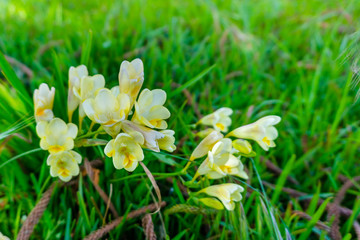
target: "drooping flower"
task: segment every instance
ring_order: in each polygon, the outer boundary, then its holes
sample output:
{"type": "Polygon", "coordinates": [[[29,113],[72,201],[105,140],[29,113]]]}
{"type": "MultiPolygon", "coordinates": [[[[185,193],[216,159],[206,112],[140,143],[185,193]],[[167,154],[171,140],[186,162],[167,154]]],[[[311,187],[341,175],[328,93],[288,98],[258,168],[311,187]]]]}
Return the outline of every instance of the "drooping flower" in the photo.
{"type": "Polygon", "coordinates": [[[119,92],[122,93],[128,94],[130,98],[130,107],[132,107],[142,86],[144,79],[144,69],[142,60],[137,58],[130,62],[128,61],[123,61],[121,64],[119,74],[119,92]]]}
{"type": "Polygon", "coordinates": [[[232,143],[230,139],[224,138],[214,145],[213,149],[208,152],[208,156],[200,166],[195,176],[200,175],[204,175],[211,179],[218,179],[226,176],[227,175],[232,175],[240,177],[245,179],[249,179],[245,171],[244,172],[244,167],[239,158],[236,157],[230,153],[232,149],[232,143]]]}
{"type": "Polygon", "coordinates": [[[213,147],[217,142],[223,138],[223,136],[220,132],[216,131],[212,131],[208,136],[203,139],[195,149],[191,155],[190,157],[190,161],[192,161],[198,158],[200,158],[206,155],[213,147]]]}
{"type": "Polygon", "coordinates": [[[160,89],[150,90],[145,88],[140,94],[139,98],[137,102],[135,102],[135,113],[132,119],[135,122],[141,124],[151,128],[166,129],[168,124],[164,120],[170,117],[170,113],[168,109],[162,105],[166,102],[166,92],[160,89]]]}
{"type": "Polygon", "coordinates": [[[229,131],[228,130],[228,128],[231,124],[231,118],[229,117],[233,112],[233,110],[229,108],[225,107],[223,107],[210,114],[205,116],[201,119],[200,119],[198,123],[203,125],[212,126],[215,130],[225,132],[229,131]]]}
{"type": "Polygon", "coordinates": [[[133,122],[132,121],[124,120],[121,124],[122,130],[126,133],[131,134],[132,132],[136,132],[140,133],[143,137],[144,139],[144,143],[140,145],[148,149],[152,150],[156,152],[160,152],[159,141],[161,139],[165,137],[165,135],[164,134],[160,132],[141,125],[133,122]]]}
{"type": "Polygon", "coordinates": [[[79,173],[79,163],[80,165],[82,159],[81,155],[74,151],[70,150],[66,151],[64,151],[56,153],[50,154],[47,159],[47,163],[50,167],[50,175],[53,177],[59,177],[62,181],[67,182],[74,176],[77,176],[79,173]]]}
{"type": "Polygon", "coordinates": [[[37,88],[34,92],[33,101],[34,99],[34,113],[36,121],[36,122],[43,121],[49,121],[53,119],[54,115],[52,110],[53,106],[55,92],[55,88],[53,86],[50,91],[48,84],[43,83],[41,84],[40,85],[38,90],[37,88]]]}
{"type": "Polygon", "coordinates": [[[276,147],[274,140],[278,137],[278,132],[274,125],[278,124],[282,119],[278,116],[271,115],[262,118],[253,123],[237,128],[229,133],[227,136],[232,136],[243,139],[250,139],[255,141],[266,151],[268,151],[270,147],[276,147]]]}
{"type": "Polygon", "coordinates": [[[71,123],[66,124],[64,121],[58,118],[53,118],[50,122],[42,121],[37,124],[36,129],[37,135],[41,138],[40,145],[41,149],[48,150],[52,154],[68,150],[71,150],[74,146],[74,140],[77,135],[78,129],[76,125],[71,123]]]}
{"type": "Polygon", "coordinates": [[[162,150],[165,150],[169,152],[173,152],[176,148],[175,144],[174,146],[175,139],[174,134],[176,133],[172,130],[163,130],[159,132],[165,135],[163,136],[165,137],[158,139],[159,148],[162,150]]]}
{"type": "Polygon", "coordinates": [[[233,141],[232,144],[236,151],[240,152],[238,153],[246,154],[250,154],[252,152],[252,148],[251,144],[247,141],[242,139],[237,139],[233,141]]]}
{"type": "Polygon", "coordinates": [[[80,89],[81,79],[84,77],[88,76],[88,71],[86,66],[85,65],[81,65],[77,67],[70,67],[69,72],[68,100],[67,105],[68,103],[68,114],[69,120],[71,123],[72,115],[75,110],[79,105],[80,101],[79,97],[76,97],[74,93],[80,93],[80,89]]]}
{"type": "Polygon", "coordinates": [[[131,135],[126,133],[120,133],[116,138],[109,141],[105,148],[105,154],[109,157],[113,157],[113,163],[116,169],[120,169],[125,168],[126,170],[131,172],[134,171],[138,164],[138,162],[144,159],[143,151],[140,144],[143,144],[144,140],[143,136],[137,132],[132,132],[131,135]]]}
{"type": "Polygon", "coordinates": [[[94,97],[96,92],[101,89],[104,88],[105,84],[105,80],[103,76],[99,74],[92,76],[85,76],[81,78],[80,85],[80,89],[77,89],[73,88],[74,94],[74,95],[79,99],[80,103],[79,111],[80,123],[85,116],[85,113],[83,107],[83,102],[88,99],[94,97]]]}
{"type": "Polygon", "coordinates": [[[215,197],[220,200],[225,207],[226,209],[231,211],[234,210],[235,206],[235,202],[239,202],[242,198],[241,194],[244,190],[244,188],[239,185],[231,183],[224,183],[226,184],[215,185],[205,188],[199,191],[198,193],[205,193],[210,196],[215,197]]]}
{"type": "Polygon", "coordinates": [[[116,96],[108,89],[101,89],[96,93],[95,98],[91,98],[84,101],[83,106],[86,114],[92,121],[103,125],[105,131],[112,136],[116,136],[120,131],[121,126],[118,123],[127,118],[130,110],[130,100],[127,94],[120,93],[116,96]]]}

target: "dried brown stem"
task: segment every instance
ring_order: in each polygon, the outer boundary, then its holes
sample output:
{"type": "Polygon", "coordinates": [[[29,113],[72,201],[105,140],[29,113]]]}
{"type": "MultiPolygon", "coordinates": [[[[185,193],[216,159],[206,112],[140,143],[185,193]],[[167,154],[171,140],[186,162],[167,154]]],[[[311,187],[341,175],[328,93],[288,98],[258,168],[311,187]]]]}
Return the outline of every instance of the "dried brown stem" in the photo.
{"type": "Polygon", "coordinates": [[[151,214],[146,214],[142,219],[142,227],[143,227],[146,238],[146,240],[155,240],[157,239],[156,235],[154,231],[154,226],[152,221],[151,214]]]}
{"type": "Polygon", "coordinates": [[[43,195],[39,202],[36,204],[35,208],[31,211],[29,215],[23,224],[17,237],[18,240],[25,240],[29,239],[29,238],[32,233],[35,226],[38,222],[46,209],[51,198],[52,193],[56,184],[56,182],[55,181],[43,195]]]}
{"type": "MultiPolygon", "coordinates": [[[[95,240],[99,239],[105,235],[120,224],[124,219],[124,217],[119,217],[113,221],[94,232],[87,236],[84,240],[95,240]]],[[[155,211],[158,207],[158,205],[156,204],[151,204],[147,206],[131,212],[126,216],[126,220],[130,219],[135,218],[149,212],[155,211]]],[[[161,202],[161,207],[164,207],[166,204],[166,202],[161,202]]]]}
{"type": "MultiPolygon", "coordinates": [[[[309,221],[313,220],[312,219],[312,217],[304,212],[296,210],[292,211],[292,213],[293,214],[309,221]]],[[[328,226],[324,223],[320,221],[317,221],[316,224],[316,226],[320,229],[325,231],[328,232],[330,231],[330,227],[328,226]]]]}
{"type": "Polygon", "coordinates": [[[20,68],[22,72],[23,72],[27,75],[29,79],[32,79],[34,75],[32,70],[27,66],[16,59],[12,57],[5,55],[5,59],[11,64],[16,66],[20,68]]]}

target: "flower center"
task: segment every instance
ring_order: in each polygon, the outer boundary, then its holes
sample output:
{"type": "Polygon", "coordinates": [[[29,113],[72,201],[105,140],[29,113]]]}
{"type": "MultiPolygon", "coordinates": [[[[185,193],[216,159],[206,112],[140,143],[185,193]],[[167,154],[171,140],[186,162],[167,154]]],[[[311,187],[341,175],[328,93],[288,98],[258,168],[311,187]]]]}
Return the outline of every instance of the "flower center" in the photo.
{"type": "Polygon", "coordinates": [[[270,146],[271,142],[267,137],[265,137],[261,140],[268,146],[270,146]]]}
{"type": "Polygon", "coordinates": [[[54,145],[50,147],[49,150],[51,153],[57,153],[65,150],[65,147],[58,145],[54,145]]]}
{"type": "Polygon", "coordinates": [[[224,131],[225,127],[222,123],[217,123],[214,125],[222,131],[224,131]]]}

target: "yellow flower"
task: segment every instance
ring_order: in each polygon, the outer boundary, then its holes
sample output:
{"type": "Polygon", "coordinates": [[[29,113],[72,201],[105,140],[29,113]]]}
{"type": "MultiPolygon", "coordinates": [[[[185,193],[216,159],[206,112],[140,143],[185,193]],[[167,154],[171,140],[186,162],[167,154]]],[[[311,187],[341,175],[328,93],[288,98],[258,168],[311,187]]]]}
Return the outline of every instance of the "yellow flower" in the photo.
{"type": "Polygon", "coordinates": [[[50,167],[50,175],[53,177],[59,177],[62,181],[67,182],[73,177],[71,176],[77,176],[79,173],[79,168],[78,164],[80,164],[82,159],[81,155],[74,151],[70,150],[68,151],[64,151],[52,154],[51,153],[47,159],[47,163],[50,167]]]}
{"type": "Polygon", "coordinates": [[[233,136],[239,138],[246,139],[250,139],[255,141],[266,151],[268,151],[270,147],[276,147],[274,141],[278,136],[278,130],[273,126],[277,124],[281,121],[281,117],[272,115],[268,116],[262,118],[251,124],[246,125],[238,128],[229,133],[227,136],[233,136]]]}
{"type": "Polygon", "coordinates": [[[121,64],[119,74],[119,89],[120,93],[124,93],[129,95],[130,99],[130,107],[132,107],[142,86],[144,79],[144,71],[143,62],[139,59],[137,58],[130,62],[124,60],[121,64]]]}
{"type": "Polygon", "coordinates": [[[195,149],[191,155],[190,157],[190,161],[192,161],[198,158],[200,158],[206,155],[213,147],[217,142],[223,138],[223,136],[220,132],[216,131],[212,131],[208,136],[203,139],[195,149]]]}
{"type": "Polygon", "coordinates": [[[78,106],[80,102],[79,98],[75,96],[74,92],[80,93],[80,87],[81,79],[84,77],[88,76],[88,71],[85,65],[81,65],[77,67],[70,67],[69,72],[69,76],[68,97],[68,103],[67,101],[68,107],[68,111],[69,121],[71,122],[72,115],[75,110],[78,106]]]}
{"type": "Polygon", "coordinates": [[[165,136],[162,138],[158,139],[159,148],[163,150],[165,150],[169,152],[173,152],[176,148],[175,144],[174,146],[175,139],[174,134],[176,133],[172,130],[163,130],[159,132],[165,136]]]}
{"type": "Polygon", "coordinates": [[[92,121],[103,125],[105,131],[112,136],[116,136],[120,131],[120,121],[125,120],[130,110],[130,100],[128,95],[122,93],[115,96],[110,89],[101,89],[96,93],[95,98],[91,98],[84,101],[83,106],[84,110],[86,114],[92,121]]]}
{"type": "Polygon", "coordinates": [[[229,108],[224,107],[217,110],[213,113],[203,117],[198,123],[203,125],[212,126],[215,130],[225,132],[229,131],[228,130],[228,128],[231,124],[231,118],[229,117],[233,112],[233,110],[229,108]]]}
{"type": "Polygon", "coordinates": [[[43,121],[48,121],[52,119],[53,119],[54,115],[52,110],[53,106],[55,92],[55,88],[53,86],[50,90],[47,84],[43,83],[41,84],[40,85],[38,90],[37,88],[34,92],[33,101],[34,99],[34,110],[36,122],[43,121]]]}
{"type": "Polygon", "coordinates": [[[141,144],[141,145],[146,148],[152,150],[156,152],[160,152],[159,141],[161,139],[165,137],[166,136],[162,133],[154,130],[135,123],[131,121],[126,120],[122,121],[121,126],[122,130],[126,133],[131,134],[134,132],[138,132],[139,133],[143,136],[145,142],[141,144]]]}
{"type": "Polygon", "coordinates": [[[200,138],[204,138],[208,136],[208,135],[214,131],[216,131],[216,130],[212,128],[209,128],[205,129],[196,133],[195,135],[200,138]]]}
{"type": "Polygon", "coordinates": [[[36,129],[37,135],[41,138],[40,145],[41,149],[48,150],[52,154],[68,150],[71,150],[74,146],[74,140],[77,135],[78,129],[76,125],[71,123],[67,124],[62,120],[58,118],[53,118],[50,122],[42,121],[37,124],[36,129]]]}
{"type": "Polygon", "coordinates": [[[81,78],[80,85],[80,89],[77,89],[73,88],[74,94],[79,100],[80,102],[79,113],[80,119],[80,123],[85,116],[85,113],[83,107],[83,102],[88,99],[94,97],[96,92],[100,89],[104,88],[105,84],[105,80],[103,76],[99,74],[92,76],[86,76],[81,78]]]}
{"type": "Polygon", "coordinates": [[[114,139],[108,142],[108,143],[105,147],[105,154],[109,157],[113,157],[113,163],[116,169],[120,169],[125,168],[126,170],[131,172],[134,171],[138,164],[138,162],[144,159],[143,151],[140,144],[143,144],[144,140],[143,136],[137,132],[131,132],[132,135],[125,133],[121,133],[114,139]]]}
{"type": "Polygon", "coordinates": [[[236,150],[238,152],[245,154],[250,154],[252,152],[252,148],[251,144],[247,141],[242,139],[237,139],[235,140],[234,140],[232,144],[233,146],[236,150]]]}
{"type": "Polygon", "coordinates": [[[241,194],[244,190],[245,189],[236,184],[230,183],[225,183],[227,184],[214,185],[201,190],[197,193],[205,193],[210,196],[218,198],[223,204],[224,205],[226,209],[231,211],[234,210],[235,206],[235,202],[239,202],[242,198],[241,194]]]}
{"type": "Polygon", "coordinates": [[[170,113],[167,108],[163,106],[166,100],[166,92],[160,89],[156,89],[151,91],[148,89],[144,89],[141,93],[138,100],[135,104],[135,113],[132,119],[135,122],[146,126],[151,128],[166,129],[168,124],[163,120],[170,117],[170,113]]]}
{"type": "Polygon", "coordinates": [[[209,151],[208,156],[205,160],[200,166],[195,176],[195,179],[199,175],[204,175],[211,179],[218,179],[226,176],[227,175],[231,175],[238,176],[245,179],[249,179],[245,171],[244,172],[244,167],[239,158],[236,157],[230,153],[232,149],[232,143],[230,139],[224,138],[214,145],[213,150],[209,151]]]}

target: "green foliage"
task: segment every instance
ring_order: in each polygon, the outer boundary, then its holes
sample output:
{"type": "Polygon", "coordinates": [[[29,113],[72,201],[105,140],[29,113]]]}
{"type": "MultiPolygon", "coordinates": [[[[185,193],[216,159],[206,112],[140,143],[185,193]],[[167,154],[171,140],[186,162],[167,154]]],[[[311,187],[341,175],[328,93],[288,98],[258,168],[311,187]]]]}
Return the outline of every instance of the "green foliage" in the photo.
{"type": "MultiPolygon", "coordinates": [[[[177,155],[145,151],[145,163],[156,178],[168,210],[186,200],[177,183],[191,180],[194,169],[189,170],[190,174],[181,174],[181,170],[198,142],[190,127],[198,121],[195,107],[204,115],[224,106],[234,109],[232,128],[252,122],[265,115],[272,114],[281,116],[283,120],[278,126],[280,136],[276,141],[277,147],[266,152],[255,146],[254,164],[242,157],[249,170],[249,185],[241,184],[251,190],[233,212],[221,211],[179,212],[172,214],[163,214],[164,224],[158,214],[153,216],[154,226],[159,238],[176,239],[204,239],[212,237],[223,239],[272,239],[309,239],[328,238],[315,225],[317,220],[326,221],[326,205],[343,184],[337,178],[341,174],[351,178],[358,175],[360,107],[355,101],[356,89],[351,89],[353,58],[341,57],[354,52],[353,34],[359,27],[360,6],[357,1],[324,1],[310,0],[302,2],[289,0],[225,1],[215,0],[152,1],[138,0],[130,1],[4,0],[0,2],[0,137],[0,232],[15,239],[23,221],[36,204],[44,191],[55,179],[49,177],[49,169],[46,163],[46,153],[38,150],[39,144],[32,115],[32,93],[43,81],[56,88],[54,114],[66,120],[67,72],[70,66],[87,64],[90,74],[103,73],[109,87],[116,85],[121,60],[139,57],[144,61],[145,73],[144,88],[163,88],[168,94],[167,106],[172,114],[168,126],[176,131],[177,144],[183,137],[187,138],[177,155]],[[22,62],[33,71],[34,75],[30,80],[19,64],[7,62],[3,54],[22,62]],[[260,156],[264,157],[285,171],[278,176],[267,169],[260,156]],[[307,193],[302,199],[295,199],[282,190],[286,187],[307,193]],[[311,214],[311,222],[291,214],[294,209],[311,214]],[[192,94],[194,105],[182,92],[185,88],[192,94]],[[262,180],[276,185],[274,189],[261,185],[262,180]],[[303,206],[304,199],[312,199],[309,210],[303,206]],[[286,181],[288,176],[295,178],[299,185],[286,181]],[[325,200],[320,206],[314,201],[320,198],[325,200]]],[[[32,239],[80,239],[114,219],[88,177],[81,177],[77,187],[56,187],[48,207],[32,235],[32,239]]],[[[123,215],[153,202],[143,170],[139,168],[130,175],[124,170],[114,170],[111,159],[105,158],[100,147],[90,147],[79,151],[84,155],[105,159],[99,175],[99,185],[108,195],[112,183],[112,201],[119,214],[123,215]]],[[[341,229],[343,237],[349,239],[356,234],[351,225],[360,213],[359,188],[357,184],[348,194],[342,204],[354,211],[341,229]]],[[[140,219],[132,219],[124,222],[110,233],[109,239],[131,238],[144,239],[140,219]]]]}

